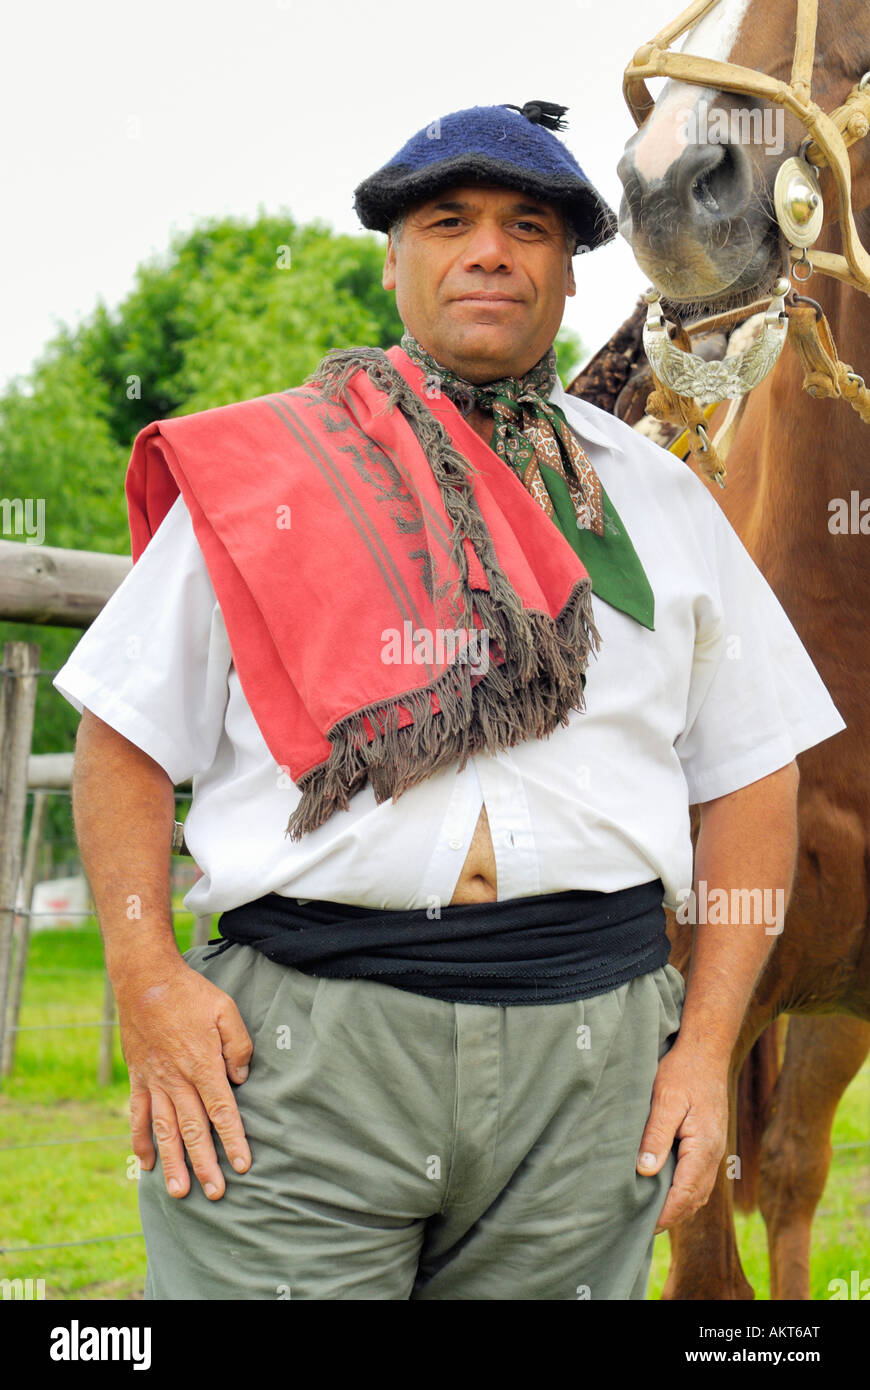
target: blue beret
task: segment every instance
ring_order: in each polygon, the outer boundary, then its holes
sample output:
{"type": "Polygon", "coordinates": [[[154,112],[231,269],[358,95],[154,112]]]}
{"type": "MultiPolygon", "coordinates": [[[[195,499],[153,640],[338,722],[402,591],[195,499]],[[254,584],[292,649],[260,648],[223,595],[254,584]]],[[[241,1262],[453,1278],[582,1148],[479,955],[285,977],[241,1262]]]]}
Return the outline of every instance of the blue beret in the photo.
{"type": "Polygon", "coordinates": [[[551,132],[564,126],[559,118],[566,108],[542,102],[528,103],[521,110],[508,106],[475,107],[448,114],[416,133],[386,165],[361,183],[355,190],[354,205],[364,227],[383,232],[411,206],[434,196],[441,189],[460,183],[496,184],[518,189],[561,207],[580,244],[592,249],[613,239],[617,230],[617,217],[585,175],[565,145],[551,132]]]}

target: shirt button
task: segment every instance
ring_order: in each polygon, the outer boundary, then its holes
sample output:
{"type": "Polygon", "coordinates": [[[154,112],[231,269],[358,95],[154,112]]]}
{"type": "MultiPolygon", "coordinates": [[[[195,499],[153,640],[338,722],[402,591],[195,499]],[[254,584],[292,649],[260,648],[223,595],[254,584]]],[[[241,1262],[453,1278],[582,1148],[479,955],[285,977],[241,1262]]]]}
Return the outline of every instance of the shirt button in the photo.
{"type": "Polygon", "coordinates": [[[456,838],[452,838],[449,842],[449,847],[453,850],[459,850],[462,848],[463,840],[456,838]]]}

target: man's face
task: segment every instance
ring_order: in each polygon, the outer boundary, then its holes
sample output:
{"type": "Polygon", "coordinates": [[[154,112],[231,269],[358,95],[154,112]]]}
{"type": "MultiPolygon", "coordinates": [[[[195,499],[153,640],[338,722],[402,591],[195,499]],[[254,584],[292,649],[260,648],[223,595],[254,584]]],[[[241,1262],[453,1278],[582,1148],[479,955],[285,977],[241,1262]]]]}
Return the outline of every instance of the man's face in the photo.
{"type": "Polygon", "coordinates": [[[475,384],[525,373],[548,351],[561,324],[566,297],[576,291],[563,217],[559,208],[521,192],[495,186],[463,185],[447,189],[408,211],[398,244],[389,239],[383,277],[384,289],[395,289],[398,312],[408,331],[438,362],[475,384]]]}

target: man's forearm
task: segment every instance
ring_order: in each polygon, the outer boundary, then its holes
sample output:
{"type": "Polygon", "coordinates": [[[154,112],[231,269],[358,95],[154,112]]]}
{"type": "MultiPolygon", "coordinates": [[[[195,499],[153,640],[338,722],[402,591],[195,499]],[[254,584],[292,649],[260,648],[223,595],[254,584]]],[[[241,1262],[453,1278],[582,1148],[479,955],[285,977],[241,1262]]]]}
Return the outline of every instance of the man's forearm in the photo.
{"type": "Polygon", "coordinates": [[[695,895],[716,893],[716,919],[696,924],[691,966],[681,1022],[675,1043],[659,1062],[648,1120],[640,1144],[637,1172],[651,1176],[661,1169],[676,1137],[679,1141],[678,1160],[669,1194],[659,1216],[657,1231],[667,1229],[695,1212],[709,1199],[726,1145],[730,1062],[754,985],[776,937],[770,931],[782,922],[745,921],[746,894],[781,895],[783,914],[793,881],[797,848],[796,794],[798,777],[795,763],[736,792],[703,805],[696,854],[695,895]],[[739,904],[741,911],[722,910],[725,905],[739,904]]]}
{"type": "Polygon", "coordinates": [[[247,1077],[253,1044],[234,1001],[185,962],[174,941],[169,870],[175,794],[169,777],[157,763],[86,710],[77,737],[73,790],[74,817],[83,863],[91,885],[103,935],[107,966],[118,1003],[122,1045],[131,1080],[131,1133],[134,1151],[147,1171],[157,1161],[152,1131],[158,1145],[167,1191],[181,1199],[191,1189],[188,1160],[208,1199],[218,1200],[227,1188],[210,1131],[217,1131],[231,1164],[239,1172],[247,1171],[252,1159],[230,1083],[241,1085],[247,1077]]]}
{"type": "Polygon", "coordinates": [[[701,827],[696,848],[694,893],[696,907],[706,904],[707,922],[699,919],[695,928],[692,960],[679,1037],[680,1044],[710,1059],[727,1063],[737,1040],[752,990],[779,932],[793,882],[797,851],[796,791],[798,775],[795,763],[770,776],[701,808],[701,827]]]}
{"type": "Polygon", "coordinates": [[[107,969],[115,987],[125,980],[151,974],[161,961],[179,959],[172,926],[170,882],[170,855],[175,806],[173,785],[165,772],[154,760],[85,709],[77,736],[72,795],[74,821],[83,864],[91,888],[104,941],[107,969]]]}

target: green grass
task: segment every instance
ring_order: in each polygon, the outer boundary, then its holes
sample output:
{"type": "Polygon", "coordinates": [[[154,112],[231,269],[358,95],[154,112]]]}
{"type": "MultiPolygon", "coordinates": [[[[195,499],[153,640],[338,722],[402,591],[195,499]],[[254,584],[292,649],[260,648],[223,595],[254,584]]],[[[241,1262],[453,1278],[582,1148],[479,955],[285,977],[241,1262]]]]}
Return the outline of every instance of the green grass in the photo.
{"type": "MultiPolygon", "coordinates": [[[[126,1070],[115,1029],[113,1082],[108,1088],[97,1085],[99,1028],[24,1032],[19,1035],[15,1074],[3,1082],[0,1111],[0,1248],[61,1243],[139,1233],[136,1181],[127,1175],[131,1151],[128,1127],[126,1070]],[[85,1138],[99,1142],[64,1144],[56,1141],[85,1138]]],[[[870,1277],[870,1149],[870,1059],[843,1096],[835,1122],[833,1144],[859,1143],[865,1146],[836,1152],[814,1226],[811,1265],[813,1299],[829,1299],[828,1283],[858,1269],[861,1278],[870,1277]]],[[[21,1021],[22,1026],[98,1020],[101,1012],[104,982],[99,934],[93,921],[80,928],[37,933],[32,941],[21,1021]]],[[[21,1253],[0,1254],[0,1278],[44,1279],[47,1299],[141,1299],[145,1270],[144,1242],[138,1234],[133,1238],[21,1253]]],[[[738,1217],[738,1239],[743,1267],[759,1298],[769,1297],[765,1232],[759,1214],[738,1217]]],[[[658,1298],[667,1274],[669,1243],[665,1236],[657,1240],[648,1296],[658,1298]]],[[[193,916],[179,911],[175,918],[180,949],[191,945],[193,916]]]]}
{"type": "MultiPolygon", "coordinates": [[[[831,1136],[832,1145],[861,1144],[858,1148],[842,1149],[834,1152],[825,1189],[813,1223],[810,1259],[811,1299],[830,1300],[829,1282],[837,1277],[849,1282],[850,1270],[858,1270],[860,1278],[870,1278],[870,1120],[870,1056],[841,1098],[831,1136]]],[[[738,1247],[744,1271],[755,1292],[756,1299],[769,1299],[770,1291],[766,1231],[758,1210],[748,1215],[737,1214],[736,1224],[738,1247]]],[[[659,1298],[667,1276],[670,1254],[668,1236],[657,1237],[647,1297],[659,1298]]]]}
{"type": "MultiPolygon", "coordinates": [[[[0,1247],[53,1244],[137,1233],[134,1238],[0,1256],[0,1278],[44,1279],[46,1299],[86,1299],[141,1298],[145,1272],[145,1253],[140,1231],[136,1182],[127,1175],[132,1152],[128,1124],[128,1082],[117,1030],[114,1034],[113,1082],[106,1088],[97,1083],[100,1028],[23,1032],[19,1033],[14,1075],[4,1079],[0,1105],[0,1247]],[[86,1138],[99,1141],[64,1145],[58,1140],[86,1138]],[[11,1150],[12,1145],[45,1145],[11,1150]]],[[[39,932],[31,940],[20,1024],[25,1029],[64,1022],[90,1022],[100,1019],[104,986],[101,942],[94,920],[80,928],[39,932]]],[[[192,943],[193,915],[176,913],[176,937],[183,951],[192,943]]]]}

